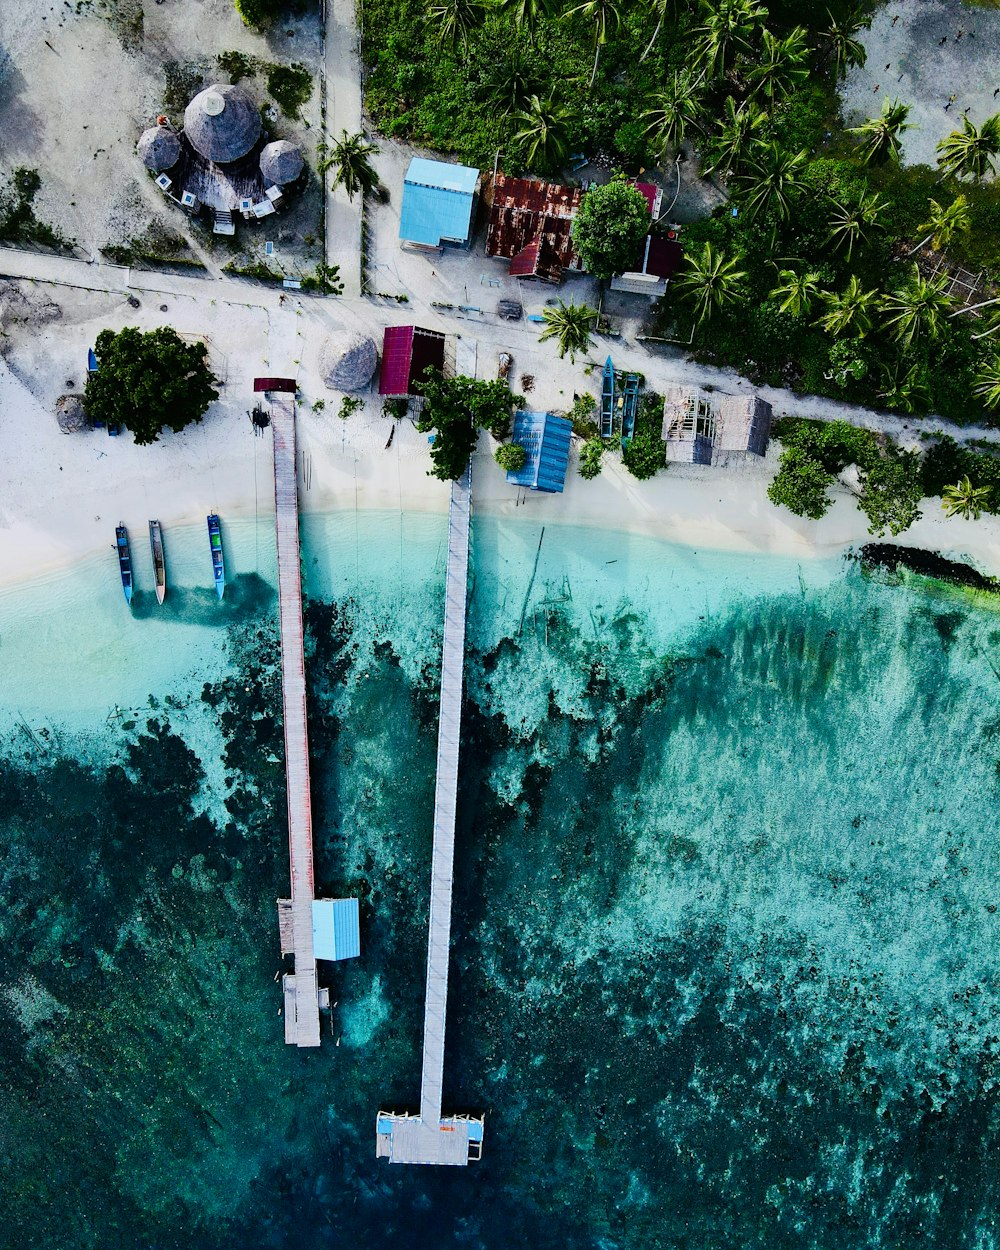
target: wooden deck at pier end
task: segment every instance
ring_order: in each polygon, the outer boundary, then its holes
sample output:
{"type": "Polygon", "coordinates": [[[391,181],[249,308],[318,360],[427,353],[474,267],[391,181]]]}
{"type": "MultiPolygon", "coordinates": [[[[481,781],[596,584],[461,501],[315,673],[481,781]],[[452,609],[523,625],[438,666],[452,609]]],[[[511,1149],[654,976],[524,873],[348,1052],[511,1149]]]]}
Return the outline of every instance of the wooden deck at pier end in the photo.
{"type": "Polygon", "coordinates": [[[462,1166],[481,1157],[484,1118],[461,1115],[442,1118],[442,1095],[453,878],[470,532],[471,492],[470,470],[468,466],[462,478],[452,484],[449,525],[433,840],[420,1107],[418,1116],[379,1111],[376,1127],[377,1155],[392,1162],[462,1166]]]}

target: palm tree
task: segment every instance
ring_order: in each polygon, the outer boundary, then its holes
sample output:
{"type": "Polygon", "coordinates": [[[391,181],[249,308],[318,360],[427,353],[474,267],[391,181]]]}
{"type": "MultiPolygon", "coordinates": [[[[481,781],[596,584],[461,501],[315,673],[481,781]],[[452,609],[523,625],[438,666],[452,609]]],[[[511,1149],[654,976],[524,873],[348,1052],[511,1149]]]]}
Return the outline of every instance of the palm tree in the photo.
{"type": "Polygon", "coordinates": [[[834,62],[835,79],[839,79],[844,72],[852,66],[862,67],[866,60],[866,52],[863,46],[855,37],[862,29],[870,28],[871,19],[859,5],[838,21],[828,9],[829,26],[819,34],[826,46],[825,59],[833,58],[834,62]]]}
{"type": "Polygon", "coordinates": [[[704,24],[691,32],[702,41],[700,49],[695,56],[696,62],[703,65],[707,74],[714,78],[722,77],[740,55],[753,56],[753,42],[767,17],[767,10],[753,0],[702,0],[707,10],[704,24]]]}
{"type": "Polygon", "coordinates": [[[620,23],[620,15],[616,5],[616,0],[581,0],[581,2],[566,11],[564,16],[568,18],[578,14],[594,21],[595,29],[595,54],[589,86],[593,86],[596,75],[601,47],[607,42],[609,25],[615,30],[620,23]]]}
{"type": "Polygon", "coordinates": [[[664,157],[668,151],[677,152],[681,148],[688,126],[697,126],[700,130],[701,105],[700,98],[688,74],[674,70],[669,88],[653,96],[652,107],[642,114],[642,120],[646,122],[646,133],[651,137],[655,150],[664,157]]]}
{"type": "Polygon", "coordinates": [[[846,245],[846,259],[850,261],[855,244],[866,240],[870,228],[875,226],[886,205],[879,194],[863,193],[855,205],[843,205],[835,204],[830,221],[831,226],[829,240],[836,249],[846,245]]]}
{"type": "Polygon", "coordinates": [[[797,318],[807,316],[815,300],[820,294],[820,275],[814,271],[807,271],[800,273],[790,269],[781,269],[778,274],[778,284],[770,293],[770,298],[779,300],[779,310],[797,318]]]}
{"type": "Polygon", "coordinates": [[[825,292],[820,296],[827,310],[817,319],[817,323],[834,337],[841,337],[849,330],[852,337],[864,337],[871,329],[872,317],[878,303],[878,293],[873,290],[865,290],[857,276],[852,275],[845,290],[840,293],[825,292]]]}
{"type": "Polygon", "coordinates": [[[497,65],[490,86],[490,99],[498,104],[504,114],[523,110],[529,103],[532,96],[542,89],[543,79],[537,68],[537,57],[530,55],[524,46],[516,44],[511,47],[505,60],[497,65]]]}
{"type": "Polygon", "coordinates": [[[986,408],[993,410],[1000,406],[1000,356],[994,355],[991,359],[979,372],[973,390],[973,394],[982,400],[986,408]]]}
{"type": "Polygon", "coordinates": [[[676,16],[679,6],[679,0],[646,0],[646,5],[651,16],[656,15],[656,25],[648,44],[639,59],[640,63],[646,60],[655,44],[664,23],[668,16],[676,16]]]}
{"type": "Polygon", "coordinates": [[[553,6],[552,0],[501,0],[497,7],[502,11],[509,13],[517,26],[526,30],[533,42],[538,20],[552,16],[553,6]]]}
{"type": "Polygon", "coordinates": [[[566,303],[561,299],[555,306],[545,308],[542,314],[546,323],[538,341],[543,342],[553,338],[557,339],[560,359],[568,353],[573,363],[576,353],[588,351],[592,342],[590,332],[592,324],[598,315],[598,311],[586,304],[566,303]]]}
{"type": "Polygon", "coordinates": [[[437,27],[439,43],[453,45],[459,42],[464,47],[467,43],[469,34],[481,15],[483,7],[482,0],[434,0],[427,9],[427,18],[431,25],[437,27]]]}
{"type": "Polygon", "coordinates": [[[929,394],[926,382],[926,372],[918,362],[905,369],[897,362],[893,368],[884,372],[884,389],[878,393],[888,407],[907,413],[913,413],[926,408],[929,402],[929,394]]]}
{"type": "Polygon", "coordinates": [[[910,251],[911,256],[929,242],[935,250],[943,251],[956,233],[964,233],[969,230],[971,223],[966,197],[960,193],[946,208],[933,199],[929,200],[929,219],[918,228],[922,230],[928,230],[928,234],[910,251]]]}
{"type": "Polygon", "coordinates": [[[948,517],[959,515],[966,519],[978,520],[983,509],[988,508],[993,490],[990,485],[974,487],[967,473],[961,478],[957,484],[945,486],[942,496],[942,507],[948,517]]]}
{"type": "Polygon", "coordinates": [[[751,160],[746,173],[738,176],[737,181],[742,184],[746,195],[745,206],[751,219],[773,207],[780,221],[788,220],[791,201],[803,188],[802,173],[808,162],[808,154],[805,150],[795,153],[789,152],[776,142],[758,145],[758,150],[751,160]]]}
{"type": "Polygon", "coordinates": [[[765,27],[762,32],[763,51],[758,56],[756,63],[747,76],[748,81],[772,103],[777,99],[788,95],[810,76],[806,61],[810,52],[804,27],[797,26],[783,38],[776,37],[765,27]]]}
{"type": "Polygon", "coordinates": [[[343,130],[341,139],[331,147],[321,144],[321,158],[318,166],[320,174],[336,166],[336,171],[330,183],[331,190],[342,185],[351,201],[359,190],[364,194],[370,194],[378,185],[378,175],[369,162],[368,158],[379,153],[379,146],[366,141],[360,132],[350,136],[343,130]]]}
{"type": "Polygon", "coordinates": [[[963,115],[962,130],[953,132],[937,145],[939,167],[945,172],[960,177],[970,177],[978,182],[992,169],[994,160],[1000,152],[1000,113],[989,118],[978,128],[963,115]]]}
{"type": "Polygon", "coordinates": [[[720,309],[742,295],[746,273],[738,268],[740,257],[728,258],[722,253],[715,250],[710,242],[705,242],[700,255],[688,254],[684,257],[687,268],[674,282],[675,288],[683,298],[689,298],[694,304],[696,324],[700,325],[714,311],[720,309]]]}
{"type": "Polygon", "coordinates": [[[721,170],[727,177],[731,168],[745,154],[758,145],[769,122],[768,114],[763,107],[751,100],[737,106],[733,95],[727,95],[724,106],[724,120],[721,130],[708,144],[706,150],[707,163],[702,166],[706,174],[721,170]]]}
{"type": "Polygon", "coordinates": [[[905,286],[882,298],[881,307],[887,314],[886,325],[893,328],[897,339],[906,347],[911,346],[922,334],[933,340],[940,331],[944,314],[950,309],[951,303],[945,289],[949,280],[947,274],[935,279],[925,279],[921,274],[918,266],[914,263],[911,276],[905,286]]]}
{"type": "Polygon", "coordinates": [[[897,101],[885,100],[879,117],[868,121],[857,127],[849,128],[851,133],[866,137],[861,154],[864,163],[884,163],[890,159],[898,161],[901,147],[899,136],[904,131],[914,127],[906,121],[910,107],[897,101]]]}
{"type": "Polygon", "coordinates": [[[514,135],[514,142],[523,145],[525,165],[530,169],[555,169],[565,162],[568,151],[568,125],[571,114],[565,106],[555,104],[551,96],[544,104],[534,93],[530,98],[527,109],[517,113],[516,117],[522,124],[522,129],[514,135]]]}

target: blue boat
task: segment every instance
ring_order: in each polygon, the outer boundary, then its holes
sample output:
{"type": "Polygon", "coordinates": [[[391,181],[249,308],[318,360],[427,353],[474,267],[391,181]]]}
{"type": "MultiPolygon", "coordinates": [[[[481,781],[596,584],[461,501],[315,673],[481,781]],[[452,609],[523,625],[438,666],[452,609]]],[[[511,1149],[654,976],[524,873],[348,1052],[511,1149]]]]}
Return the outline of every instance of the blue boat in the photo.
{"type": "Polygon", "coordinates": [[[88,349],[88,350],[88,363],[87,367],[88,373],[97,373],[99,370],[98,360],[93,348],[88,349]]]}
{"type": "Polygon", "coordinates": [[[219,599],[223,598],[225,586],[225,571],[220,522],[217,514],[210,514],[207,518],[207,522],[216,592],[219,599]]]}
{"type": "Polygon", "coordinates": [[[633,436],[638,403],[639,378],[637,374],[628,373],[625,380],[622,426],[622,433],[623,439],[629,439],[633,436]]]}
{"type": "Polygon", "coordinates": [[[606,360],[603,372],[600,433],[603,439],[608,439],[612,436],[615,395],[615,373],[610,354],[606,360]]]}
{"type": "Polygon", "coordinates": [[[130,551],[127,530],[124,524],[120,523],[116,528],[116,547],[123,589],[126,602],[130,607],[133,594],[133,581],[130,551]]]}

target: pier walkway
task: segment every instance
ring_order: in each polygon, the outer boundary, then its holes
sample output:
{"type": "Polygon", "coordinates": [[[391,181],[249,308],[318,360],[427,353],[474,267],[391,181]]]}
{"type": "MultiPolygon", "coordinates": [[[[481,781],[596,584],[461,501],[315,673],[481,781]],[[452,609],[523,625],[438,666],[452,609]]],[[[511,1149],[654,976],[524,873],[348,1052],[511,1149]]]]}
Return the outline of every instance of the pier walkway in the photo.
{"type": "Polygon", "coordinates": [[[304,659],[295,439],[294,394],[274,393],[270,398],[273,438],[281,644],[282,685],[291,889],[290,912],[295,971],[284,976],[285,1040],[300,1047],[320,1046],[320,1003],[313,935],[314,871],[304,659]]]}
{"type": "Polygon", "coordinates": [[[377,1155],[396,1163],[463,1165],[481,1156],[483,1119],[464,1115],[441,1118],[453,881],[454,855],[466,619],[471,500],[470,470],[468,466],[462,478],[452,484],[448,529],[448,543],[431,878],[420,1104],[419,1115],[380,1112],[377,1119],[377,1155]]]}

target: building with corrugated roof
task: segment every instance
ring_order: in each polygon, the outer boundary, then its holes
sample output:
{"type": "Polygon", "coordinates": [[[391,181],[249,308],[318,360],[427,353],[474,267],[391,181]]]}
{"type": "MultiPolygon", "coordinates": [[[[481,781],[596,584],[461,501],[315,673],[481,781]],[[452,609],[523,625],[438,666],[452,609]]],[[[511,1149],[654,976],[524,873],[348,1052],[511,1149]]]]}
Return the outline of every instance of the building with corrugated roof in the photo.
{"type": "Polygon", "coordinates": [[[514,417],[512,442],[520,444],[525,449],[526,459],[523,469],[506,472],[507,481],[516,486],[549,493],[561,493],[564,489],[572,432],[572,421],[546,412],[518,411],[514,417]]]}
{"type": "Polygon", "coordinates": [[[572,223],[583,197],[583,190],[525,178],[515,178],[499,173],[494,178],[488,192],[489,216],[486,245],[486,255],[509,260],[509,274],[516,277],[541,279],[554,283],[561,283],[565,270],[581,270],[581,260],[574,247],[571,234],[572,223]]]}
{"type": "Polygon", "coordinates": [[[416,247],[468,246],[473,232],[480,176],[479,169],[456,164],[415,157],[411,160],[404,179],[399,232],[400,242],[416,247]]]}
{"type": "Polygon", "coordinates": [[[427,367],[443,371],[445,364],[445,335],[440,332],[412,326],[386,327],[384,334],[379,394],[388,397],[413,397],[416,393],[415,385],[427,367]]]}
{"type": "Polygon", "coordinates": [[[610,290],[658,297],[664,295],[670,279],[679,266],[683,255],[680,244],[672,233],[666,237],[649,234],[642,242],[635,269],[613,276],[610,283],[610,290]]]}

